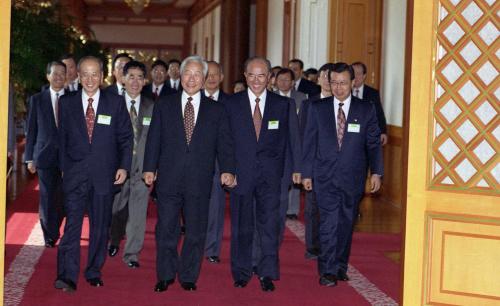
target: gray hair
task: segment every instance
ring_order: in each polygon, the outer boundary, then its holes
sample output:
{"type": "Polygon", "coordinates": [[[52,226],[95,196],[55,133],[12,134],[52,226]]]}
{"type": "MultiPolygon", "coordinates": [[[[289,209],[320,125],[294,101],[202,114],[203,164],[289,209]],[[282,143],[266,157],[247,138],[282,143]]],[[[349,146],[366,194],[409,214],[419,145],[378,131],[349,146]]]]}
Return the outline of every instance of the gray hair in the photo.
{"type": "Polygon", "coordinates": [[[193,55],[188,57],[183,60],[180,66],[180,74],[182,75],[184,71],[187,64],[191,62],[196,62],[202,65],[203,71],[203,75],[205,78],[208,72],[208,65],[204,58],[198,55],[193,55]]]}
{"type": "Polygon", "coordinates": [[[272,70],[270,61],[266,58],[261,56],[255,56],[247,59],[244,64],[244,70],[246,73],[249,64],[253,62],[261,62],[265,64],[267,68],[268,74],[272,70]]]}
{"type": "Polygon", "coordinates": [[[98,63],[101,72],[105,71],[103,69],[103,64],[102,60],[94,56],[83,56],[79,61],[77,65],[77,70],[80,71],[80,67],[83,62],[86,61],[93,61],[97,63],[98,63]]]}

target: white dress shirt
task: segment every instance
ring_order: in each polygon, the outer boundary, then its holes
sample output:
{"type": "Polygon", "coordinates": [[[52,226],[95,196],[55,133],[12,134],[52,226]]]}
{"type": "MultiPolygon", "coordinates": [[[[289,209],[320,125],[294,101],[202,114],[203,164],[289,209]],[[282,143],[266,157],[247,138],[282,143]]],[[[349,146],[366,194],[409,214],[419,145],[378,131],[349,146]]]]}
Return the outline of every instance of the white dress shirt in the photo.
{"type": "Polygon", "coordinates": [[[300,85],[301,80],[302,78],[297,79],[299,80],[295,80],[295,85],[294,83],[295,89],[297,92],[300,85]]]}
{"type": "MultiPolygon", "coordinates": [[[[267,90],[264,90],[262,94],[258,97],[260,98],[259,105],[260,111],[263,119],[264,116],[264,112],[267,94],[267,90]]],[[[252,115],[253,116],[255,109],[256,104],[255,100],[257,97],[250,89],[249,87],[248,89],[247,89],[251,107],[252,115]]]]}
{"type": "Polygon", "coordinates": [[[51,101],[53,111],[55,120],[56,120],[56,125],[57,123],[56,104],[59,97],[60,99],[63,94],[64,96],[64,89],[62,89],[58,91],[57,92],[50,87],[50,91],[51,101]],[[58,97],[57,95],[58,93],[58,97]]]}
{"type": "MultiPolygon", "coordinates": [[[[343,101],[344,105],[343,104],[342,109],[345,115],[346,120],[346,124],[347,122],[350,106],[351,100],[351,96],[350,96],[345,100],[343,101]]],[[[342,102],[338,100],[338,99],[334,97],[334,109],[335,113],[336,129],[338,124],[337,120],[339,104],[340,103],[342,102]]]]}
{"type": "Polygon", "coordinates": [[[125,97],[127,109],[130,115],[131,104],[132,105],[131,101],[134,100],[135,102],[134,106],[136,110],[137,116],[139,113],[141,99],[141,95],[138,95],[136,98],[132,99],[126,92],[125,97]]]}
{"type": "MultiPolygon", "coordinates": [[[[201,96],[201,92],[199,91],[194,95],[190,97],[194,98],[190,101],[193,105],[194,109],[194,124],[196,125],[200,104],[201,96]]],[[[184,115],[185,109],[189,95],[184,91],[183,90],[181,98],[182,106],[182,114],[184,118],[184,115]]]]}
{"type": "Polygon", "coordinates": [[[69,91],[74,92],[72,91],[77,91],[78,89],[79,80],[77,77],[76,79],[68,83],[68,87],[69,91]]]}
{"type": "Polygon", "coordinates": [[[116,84],[117,86],[119,96],[120,95],[122,95],[122,90],[124,90],[124,86],[119,82],[117,82],[116,84]]]}
{"type": "Polygon", "coordinates": [[[161,85],[155,85],[153,82],[152,87],[152,93],[157,93],[158,95],[160,94],[162,89],[164,85],[164,83],[159,84],[161,85]]]}
{"type": "Polygon", "coordinates": [[[280,90],[279,89],[279,93],[282,97],[283,96],[290,98],[291,98],[291,90],[287,93],[285,93],[280,90]]]}
{"type": "Polygon", "coordinates": [[[84,114],[85,115],[87,110],[88,104],[88,99],[91,98],[93,99],[92,106],[97,117],[97,112],[100,94],[100,90],[98,89],[94,96],[90,97],[87,94],[83,89],[82,94],[82,102],[84,114]]]}
{"type": "Polygon", "coordinates": [[[174,90],[178,90],[178,86],[180,79],[175,80],[171,79],[170,80],[171,88],[176,89],[174,90]]]}
{"type": "Polygon", "coordinates": [[[363,84],[358,88],[353,88],[352,92],[354,96],[355,96],[360,99],[363,99],[364,88],[364,84],[363,84]]]}
{"type": "Polygon", "coordinates": [[[217,90],[215,93],[211,94],[205,89],[204,92],[205,96],[209,98],[211,95],[215,101],[218,101],[218,97],[219,97],[220,90],[217,90]]]}

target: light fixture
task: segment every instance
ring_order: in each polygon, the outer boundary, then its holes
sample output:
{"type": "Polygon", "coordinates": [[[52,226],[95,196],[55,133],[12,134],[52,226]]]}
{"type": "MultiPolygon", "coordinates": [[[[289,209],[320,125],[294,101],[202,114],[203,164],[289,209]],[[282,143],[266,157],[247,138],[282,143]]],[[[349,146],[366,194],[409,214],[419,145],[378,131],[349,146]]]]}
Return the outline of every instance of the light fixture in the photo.
{"type": "Polygon", "coordinates": [[[138,15],[142,12],[144,8],[148,7],[150,3],[150,0],[124,0],[127,5],[133,10],[136,15],[138,15]]]}

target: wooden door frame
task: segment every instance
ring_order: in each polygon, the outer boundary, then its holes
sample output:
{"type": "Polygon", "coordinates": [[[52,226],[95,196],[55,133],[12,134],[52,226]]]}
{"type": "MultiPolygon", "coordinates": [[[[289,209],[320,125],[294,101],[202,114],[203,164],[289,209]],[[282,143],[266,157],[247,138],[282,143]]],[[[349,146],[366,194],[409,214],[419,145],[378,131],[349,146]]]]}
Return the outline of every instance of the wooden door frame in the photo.
{"type": "MultiPolygon", "coordinates": [[[[380,88],[381,72],[381,59],[382,37],[382,28],[383,14],[384,0],[376,0],[375,4],[375,33],[376,37],[374,37],[375,44],[373,52],[374,54],[374,67],[367,67],[369,72],[373,73],[374,85],[376,88],[380,88]]],[[[329,60],[333,62],[337,62],[339,61],[337,53],[338,53],[337,39],[339,30],[336,24],[336,17],[341,8],[341,0],[331,0],[329,7],[329,28],[328,55],[329,60]]]]}

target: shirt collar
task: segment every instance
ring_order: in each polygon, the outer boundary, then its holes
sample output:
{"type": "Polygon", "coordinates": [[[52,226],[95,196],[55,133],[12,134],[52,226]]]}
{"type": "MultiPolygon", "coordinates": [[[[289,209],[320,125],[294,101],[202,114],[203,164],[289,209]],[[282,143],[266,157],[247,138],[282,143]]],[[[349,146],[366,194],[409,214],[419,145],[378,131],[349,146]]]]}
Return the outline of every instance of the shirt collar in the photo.
{"type": "Polygon", "coordinates": [[[218,99],[220,91],[219,89],[215,92],[212,94],[210,94],[205,88],[204,93],[206,97],[208,97],[212,96],[214,99],[214,100],[218,101],[218,99]]]}
{"type": "MultiPolygon", "coordinates": [[[[201,94],[199,90],[195,95],[191,96],[193,98],[192,103],[199,103],[199,102],[201,98],[201,94]]],[[[182,95],[182,101],[187,101],[188,97],[190,97],[187,93],[187,92],[183,90],[182,95]]]]}
{"type": "MultiPolygon", "coordinates": [[[[98,101],[100,96],[100,90],[99,88],[92,98],[94,102],[98,101]]],[[[91,97],[89,97],[85,90],[82,90],[82,99],[85,101],[89,101],[87,100],[91,97]]]]}
{"type": "MultiPolygon", "coordinates": [[[[249,87],[247,90],[248,94],[250,100],[254,102],[257,97],[252,91],[249,87]]],[[[260,102],[265,102],[267,95],[267,90],[264,90],[259,97],[260,98],[260,102]]]]}

